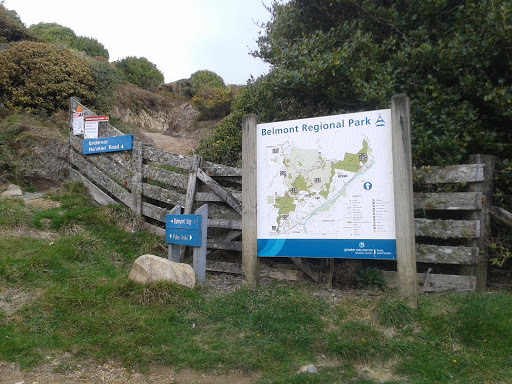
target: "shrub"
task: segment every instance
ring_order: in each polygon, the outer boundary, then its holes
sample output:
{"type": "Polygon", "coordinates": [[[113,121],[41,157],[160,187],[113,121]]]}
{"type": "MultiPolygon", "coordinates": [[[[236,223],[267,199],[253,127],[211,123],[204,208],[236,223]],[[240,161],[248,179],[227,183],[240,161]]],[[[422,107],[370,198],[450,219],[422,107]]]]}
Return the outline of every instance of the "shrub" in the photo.
{"type": "Polygon", "coordinates": [[[220,76],[213,72],[208,70],[199,70],[192,74],[190,80],[191,93],[193,97],[199,92],[201,88],[205,87],[214,88],[225,88],[225,84],[223,80],[220,76]]]}
{"type": "Polygon", "coordinates": [[[12,44],[6,51],[0,52],[0,99],[8,108],[23,109],[28,112],[35,113],[43,109],[50,113],[54,112],[59,109],[67,109],[70,96],[80,97],[84,103],[91,103],[94,98],[93,92],[94,82],[89,67],[81,58],[69,51],[49,44],[24,41],[12,44]]]}
{"type": "Polygon", "coordinates": [[[36,40],[35,36],[32,35],[23,24],[15,11],[7,10],[0,2],[0,43],[5,42],[15,42],[23,40],[36,40]]]}
{"type": "Polygon", "coordinates": [[[84,52],[90,56],[98,56],[103,57],[108,60],[109,58],[109,53],[107,49],[99,42],[93,38],[85,37],[79,36],[81,37],[77,37],[73,43],[72,48],[76,49],[76,50],[84,52]]]}
{"type": "Polygon", "coordinates": [[[210,88],[209,86],[205,86],[192,98],[191,103],[201,113],[200,118],[204,120],[215,119],[227,116],[231,111],[231,106],[233,99],[233,93],[231,89],[223,88],[210,88]]]}
{"type": "Polygon", "coordinates": [[[94,91],[95,95],[95,100],[93,107],[97,113],[107,113],[110,111],[114,104],[116,92],[121,81],[121,77],[118,71],[114,65],[109,63],[104,57],[98,56],[99,59],[93,58],[89,59],[89,67],[95,83],[94,91]]]}
{"type": "Polygon", "coordinates": [[[119,61],[116,61],[115,64],[123,78],[129,82],[142,88],[153,91],[164,81],[164,77],[161,71],[152,63],[144,57],[127,57],[119,61]]]}
{"type": "Polygon", "coordinates": [[[29,28],[30,31],[44,42],[72,49],[83,52],[90,56],[101,56],[107,59],[109,58],[109,52],[104,46],[95,39],[87,37],[77,36],[73,30],[67,27],[65,27],[56,23],[40,23],[33,25],[29,28]]]}

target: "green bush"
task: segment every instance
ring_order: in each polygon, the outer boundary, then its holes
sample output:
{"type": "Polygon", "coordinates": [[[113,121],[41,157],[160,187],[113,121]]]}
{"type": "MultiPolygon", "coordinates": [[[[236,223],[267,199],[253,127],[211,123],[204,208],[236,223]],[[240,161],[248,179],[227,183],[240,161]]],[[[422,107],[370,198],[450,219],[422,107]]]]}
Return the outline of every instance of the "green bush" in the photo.
{"type": "Polygon", "coordinates": [[[201,113],[200,118],[204,120],[215,119],[227,116],[230,112],[233,99],[233,92],[227,88],[211,88],[208,86],[204,86],[191,100],[192,105],[201,113]]]}
{"type": "Polygon", "coordinates": [[[15,42],[25,40],[37,40],[35,36],[30,33],[21,21],[19,17],[16,12],[12,10],[7,10],[0,2],[0,43],[5,42],[15,42]]]}
{"type": "Polygon", "coordinates": [[[30,26],[29,30],[36,36],[43,41],[47,43],[54,44],[58,46],[64,47],[83,52],[90,56],[101,56],[107,59],[109,58],[109,52],[104,46],[95,39],[87,37],[77,36],[73,30],[56,23],[39,23],[34,25],[30,26]]]}
{"type": "Polygon", "coordinates": [[[72,48],[76,49],[76,50],[84,52],[90,56],[98,56],[103,57],[108,60],[109,58],[109,53],[107,49],[99,42],[95,38],[83,37],[81,36],[76,38],[73,44],[72,48]]]}
{"type": "Polygon", "coordinates": [[[200,89],[206,86],[210,88],[225,88],[225,84],[222,78],[214,72],[207,70],[199,70],[192,74],[190,80],[191,93],[193,97],[200,91],[200,89]]]}
{"type": "Polygon", "coordinates": [[[68,50],[50,44],[24,41],[12,44],[6,51],[0,52],[0,99],[7,108],[20,109],[33,113],[43,110],[51,114],[59,109],[67,109],[70,96],[80,97],[84,103],[91,103],[94,98],[94,82],[88,65],[79,57],[68,50]]]}
{"type": "Polygon", "coordinates": [[[152,63],[144,57],[127,57],[119,61],[116,61],[115,64],[123,78],[129,82],[142,88],[153,91],[164,81],[164,77],[161,71],[152,63]]]}
{"type": "Polygon", "coordinates": [[[99,57],[89,59],[89,67],[95,83],[94,91],[95,95],[95,100],[92,106],[97,113],[108,113],[114,105],[115,96],[121,81],[121,77],[116,67],[112,64],[105,60],[102,56],[97,56],[99,57]]]}

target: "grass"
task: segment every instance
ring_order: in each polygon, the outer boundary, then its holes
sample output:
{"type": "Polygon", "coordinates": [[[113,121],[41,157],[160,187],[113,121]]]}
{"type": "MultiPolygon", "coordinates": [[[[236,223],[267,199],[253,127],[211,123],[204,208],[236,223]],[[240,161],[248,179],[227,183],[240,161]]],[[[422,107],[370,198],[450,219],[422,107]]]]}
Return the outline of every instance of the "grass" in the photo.
{"type": "Polygon", "coordinates": [[[37,296],[10,315],[0,310],[0,361],[16,362],[27,369],[37,366],[45,356],[70,355],[76,361],[117,361],[131,369],[145,371],[153,364],[220,373],[232,371],[258,372],[257,383],[457,383],[512,382],[512,295],[503,293],[429,295],[420,297],[418,311],[412,311],[389,292],[377,292],[375,297],[348,291],[341,300],[332,301],[327,297],[313,294],[317,287],[306,283],[294,284],[275,282],[254,292],[243,288],[231,293],[221,294],[204,287],[191,290],[167,283],[142,286],[126,280],[132,263],[140,254],[151,253],[165,257],[166,249],[161,238],[138,230],[138,220],[122,207],[95,207],[79,184],[68,184],[60,194],[50,197],[62,203],[60,208],[43,209],[30,207],[18,200],[0,201],[0,225],[4,228],[50,229],[59,235],[54,240],[26,237],[0,237],[0,304],[7,291],[22,290],[37,296]],[[319,369],[316,375],[297,374],[298,369],[305,364],[313,364],[319,369]]]}

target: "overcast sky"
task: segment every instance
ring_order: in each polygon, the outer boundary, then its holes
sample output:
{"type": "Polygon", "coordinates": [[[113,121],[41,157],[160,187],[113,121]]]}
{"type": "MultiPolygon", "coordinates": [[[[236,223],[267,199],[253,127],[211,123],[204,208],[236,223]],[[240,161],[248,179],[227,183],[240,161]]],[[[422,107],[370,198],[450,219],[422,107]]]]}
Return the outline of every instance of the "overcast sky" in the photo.
{"type": "Polygon", "coordinates": [[[189,77],[194,71],[205,69],[213,71],[222,77],[227,84],[245,84],[252,74],[255,78],[268,71],[268,65],[248,54],[251,49],[255,49],[258,32],[263,32],[257,24],[268,21],[271,16],[262,4],[270,4],[272,0],[144,0],[140,1],[96,0],[79,1],[61,0],[5,0],[4,5],[7,9],[15,10],[27,27],[42,22],[53,22],[71,28],[77,35],[95,38],[108,49],[111,62],[129,56],[145,57],[157,66],[163,73],[167,82],[189,77]]]}

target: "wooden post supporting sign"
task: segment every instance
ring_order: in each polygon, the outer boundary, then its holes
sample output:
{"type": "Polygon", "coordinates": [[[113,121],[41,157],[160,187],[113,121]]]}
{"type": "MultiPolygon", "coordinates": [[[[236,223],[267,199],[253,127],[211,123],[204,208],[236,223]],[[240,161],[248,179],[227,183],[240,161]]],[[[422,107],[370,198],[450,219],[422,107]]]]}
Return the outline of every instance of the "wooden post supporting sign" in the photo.
{"type": "Polygon", "coordinates": [[[396,247],[397,255],[397,265],[400,297],[412,308],[417,308],[417,280],[415,246],[414,209],[413,196],[412,169],[411,136],[410,100],[405,94],[394,95],[391,101],[392,131],[392,144],[395,214],[396,247]]]}
{"type": "Polygon", "coordinates": [[[257,117],[253,114],[243,116],[242,127],[242,231],[242,264],[243,284],[248,287],[254,289],[259,287],[260,281],[260,267],[259,260],[257,256],[257,229],[256,225],[257,219],[257,165],[256,152],[257,130],[257,117]]]}

